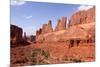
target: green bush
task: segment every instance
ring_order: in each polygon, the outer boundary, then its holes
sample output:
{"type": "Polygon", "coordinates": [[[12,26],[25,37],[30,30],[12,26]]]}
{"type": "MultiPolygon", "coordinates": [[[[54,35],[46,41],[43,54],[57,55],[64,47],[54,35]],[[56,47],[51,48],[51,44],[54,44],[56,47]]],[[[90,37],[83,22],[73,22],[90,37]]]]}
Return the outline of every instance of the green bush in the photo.
{"type": "Polygon", "coordinates": [[[32,58],[32,65],[36,65],[36,62],[37,64],[36,58],[32,58]]]}
{"type": "Polygon", "coordinates": [[[49,56],[49,52],[47,52],[43,51],[42,53],[43,57],[44,55],[47,60],[49,56]]]}
{"type": "Polygon", "coordinates": [[[38,49],[40,48],[33,50],[32,55],[32,59],[33,65],[38,64],[39,64],[43,63],[43,59],[48,59],[49,56],[49,52],[47,51],[42,50],[44,49],[38,49]],[[36,57],[39,56],[40,56],[40,58],[36,57]],[[42,56],[42,61],[41,59],[42,56]]]}

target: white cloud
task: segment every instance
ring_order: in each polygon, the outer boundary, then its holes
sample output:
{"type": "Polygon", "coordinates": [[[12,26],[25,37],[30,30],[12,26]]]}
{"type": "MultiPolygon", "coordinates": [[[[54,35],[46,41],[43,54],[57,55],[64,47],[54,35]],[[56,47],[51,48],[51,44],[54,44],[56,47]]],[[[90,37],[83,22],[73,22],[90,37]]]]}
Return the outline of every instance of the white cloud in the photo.
{"type": "Polygon", "coordinates": [[[26,19],[28,19],[32,18],[32,16],[27,16],[26,19]]]}
{"type": "Polygon", "coordinates": [[[79,5],[81,6],[77,7],[77,11],[85,10],[85,11],[93,7],[93,6],[88,5],[90,6],[86,5],[79,5]]]}
{"type": "Polygon", "coordinates": [[[24,0],[11,0],[11,5],[22,5],[26,3],[24,0]]]}

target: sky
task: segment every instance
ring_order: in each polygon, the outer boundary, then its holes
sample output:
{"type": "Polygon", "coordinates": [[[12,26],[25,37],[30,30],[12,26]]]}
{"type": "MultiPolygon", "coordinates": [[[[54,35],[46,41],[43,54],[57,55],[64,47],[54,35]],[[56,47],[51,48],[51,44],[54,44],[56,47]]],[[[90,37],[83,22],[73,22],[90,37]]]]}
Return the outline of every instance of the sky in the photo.
{"type": "Polygon", "coordinates": [[[12,12],[10,12],[11,16],[11,21],[10,23],[19,27],[23,28],[23,31],[26,32],[27,35],[34,35],[36,34],[36,30],[37,30],[43,26],[41,25],[48,23],[48,20],[51,20],[52,22],[52,26],[54,29],[57,24],[58,19],[60,19],[64,16],[66,16],[68,20],[69,20],[72,14],[78,11],[83,10],[87,10],[92,7],[94,6],[90,5],[84,5],[76,4],[78,5],[74,4],[66,4],[50,3],[37,2],[29,1],[25,1],[15,0],[11,0],[11,7],[10,11],[12,12]]]}

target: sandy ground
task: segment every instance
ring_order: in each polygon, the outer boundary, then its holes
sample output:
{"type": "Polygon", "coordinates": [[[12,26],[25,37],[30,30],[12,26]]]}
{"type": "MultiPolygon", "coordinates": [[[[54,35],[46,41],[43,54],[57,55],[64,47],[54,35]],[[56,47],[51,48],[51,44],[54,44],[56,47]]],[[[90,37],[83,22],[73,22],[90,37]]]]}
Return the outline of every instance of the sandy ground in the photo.
{"type": "Polygon", "coordinates": [[[75,59],[75,61],[77,60],[81,60],[83,62],[88,62],[95,61],[95,47],[94,43],[89,43],[87,44],[85,43],[78,46],[73,47],[69,48],[67,44],[62,42],[63,43],[36,43],[38,44],[34,43],[36,44],[33,43],[29,45],[24,46],[20,46],[12,48],[11,49],[11,66],[18,65],[18,66],[20,65],[24,66],[22,65],[32,65],[33,61],[32,63],[32,52],[36,49],[41,49],[45,51],[48,51],[50,55],[47,61],[51,63],[48,64],[63,63],[65,63],[74,62],[71,60],[75,59]]]}

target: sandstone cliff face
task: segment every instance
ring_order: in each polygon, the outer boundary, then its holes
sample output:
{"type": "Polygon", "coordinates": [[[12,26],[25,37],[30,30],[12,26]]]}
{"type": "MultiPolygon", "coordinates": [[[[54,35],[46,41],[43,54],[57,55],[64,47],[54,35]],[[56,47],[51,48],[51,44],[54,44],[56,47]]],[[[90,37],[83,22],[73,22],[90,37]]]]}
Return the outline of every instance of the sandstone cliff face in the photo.
{"type": "Polygon", "coordinates": [[[47,26],[47,33],[53,32],[52,24],[51,20],[49,20],[47,26]]]}
{"type": "Polygon", "coordinates": [[[57,21],[59,22],[58,23],[55,29],[56,30],[53,30],[51,22],[51,20],[48,21],[48,24],[43,24],[42,29],[41,27],[38,31],[37,29],[36,36],[36,41],[39,42],[51,42],[59,40],[57,39],[58,35],[57,37],[54,33],[55,32],[63,30],[66,30],[66,22],[67,18],[66,17],[62,17],[62,19],[57,21]]]}
{"type": "Polygon", "coordinates": [[[43,24],[42,30],[42,34],[49,33],[53,31],[51,23],[51,19],[50,21],[49,19],[48,24],[43,24]]]}
{"type": "Polygon", "coordinates": [[[36,31],[36,37],[37,37],[42,33],[42,29],[40,27],[40,29],[36,31]]]}
{"type": "Polygon", "coordinates": [[[79,11],[72,15],[69,22],[69,27],[75,25],[87,23],[95,22],[95,7],[94,7],[92,8],[91,8],[87,10],[79,11]]]}
{"type": "Polygon", "coordinates": [[[67,18],[66,17],[62,17],[61,21],[59,18],[58,22],[57,27],[56,25],[55,31],[66,30],[66,22],[67,18]]]}
{"type": "Polygon", "coordinates": [[[51,19],[50,21],[49,19],[48,24],[43,24],[42,28],[40,28],[40,29],[36,31],[36,35],[39,36],[37,35],[48,33],[53,32],[52,24],[51,23],[51,19]]]}
{"type": "Polygon", "coordinates": [[[11,43],[15,43],[21,41],[22,40],[22,36],[23,32],[22,28],[18,27],[14,25],[12,25],[10,26],[10,30],[11,34],[10,32],[11,43]]]}
{"type": "Polygon", "coordinates": [[[70,40],[76,40],[74,39],[78,40],[76,39],[81,40],[87,40],[93,36],[94,36],[94,33],[92,33],[96,31],[90,29],[92,28],[90,27],[94,27],[92,29],[96,28],[94,26],[94,24],[89,24],[91,25],[86,24],[86,26],[91,26],[87,28],[82,27],[85,25],[83,25],[76,27],[71,27],[67,30],[63,30],[50,33],[42,35],[40,35],[37,39],[37,41],[42,42],[66,42],[70,40]],[[91,33],[88,33],[89,32],[91,33]]]}
{"type": "MultiPolygon", "coordinates": [[[[53,32],[52,24],[51,23],[51,19],[50,21],[49,19],[48,24],[43,24],[42,28],[40,28],[40,29],[36,31],[36,40],[40,34],[41,35],[42,35],[53,32]]],[[[41,38],[40,37],[40,39],[41,39],[41,38]]]]}
{"type": "Polygon", "coordinates": [[[57,26],[56,27],[54,31],[50,30],[52,29],[50,21],[48,24],[44,24],[41,31],[43,32],[41,33],[40,33],[36,39],[37,42],[62,42],[71,43],[73,42],[78,43],[82,41],[84,42],[88,42],[86,41],[91,42],[89,41],[94,42],[95,40],[95,7],[92,8],[86,11],[80,11],[76,13],[73,15],[72,16],[69,23],[69,28],[66,29],[66,23],[67,19],[66,17],[62,17],[62,19],[58,20],[57,26]]]}

